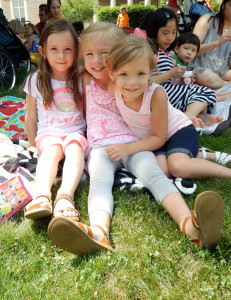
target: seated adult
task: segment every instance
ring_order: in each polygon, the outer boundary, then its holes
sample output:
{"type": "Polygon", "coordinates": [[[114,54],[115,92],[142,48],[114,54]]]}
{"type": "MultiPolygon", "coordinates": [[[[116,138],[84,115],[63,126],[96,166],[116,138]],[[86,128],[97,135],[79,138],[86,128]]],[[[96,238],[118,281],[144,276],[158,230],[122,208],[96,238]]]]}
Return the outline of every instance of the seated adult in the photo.
{"type": "Polygon", "coordinates": [[[47,4],[41,4],[39,7],[39,14],[40,22],[35,25],[40,34],[40,36],[49,18],[49,14],[47,4]]]}
{"type": "Polygon", "coordinates": [[[199,38],[201,43],[200,50],[195,58],[190,65],[192,67],[202,67],[199,71],[200,80],[200,84],[215,89],[224,86],[227,81],[231,81],[231,62],[230,58],[231,50],[231,23],[230,18],[231,4],[230,0],[223,0],[220,7],[220,11],[216,14],[211,13],[203,15],[197,22],[193,31],[199,38]],[[202,68],[206,68],[205,72],[202,68]]]}

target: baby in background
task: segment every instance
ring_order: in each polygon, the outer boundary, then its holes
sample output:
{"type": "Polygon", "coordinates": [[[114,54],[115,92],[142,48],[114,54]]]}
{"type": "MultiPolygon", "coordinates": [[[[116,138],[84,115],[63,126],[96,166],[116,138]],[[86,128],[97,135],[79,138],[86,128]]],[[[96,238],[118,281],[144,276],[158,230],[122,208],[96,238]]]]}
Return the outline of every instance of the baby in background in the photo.
{"type": "MultiPolygon", "coordinates": [[[[181,34],[176,41],[176,45],[174,49],[174,53],[172,56],[173,62],[173,66],[185,66],[187,71],[192,69],[190,67],[190,63],[196,56],[200,49],[200,41],[197,35],[190,32],[186,32],[181,34]]],[[[195,83],[201,86],[205,86],[214,89],[220,88],[223,84],[220,82],[218,74],[217,74],[206,68],[202,67],[197,67],[192,70],[194,74],[195,83]]],[[[173,83],[181,84],[181,79],[175,79],[173,83]]]]}

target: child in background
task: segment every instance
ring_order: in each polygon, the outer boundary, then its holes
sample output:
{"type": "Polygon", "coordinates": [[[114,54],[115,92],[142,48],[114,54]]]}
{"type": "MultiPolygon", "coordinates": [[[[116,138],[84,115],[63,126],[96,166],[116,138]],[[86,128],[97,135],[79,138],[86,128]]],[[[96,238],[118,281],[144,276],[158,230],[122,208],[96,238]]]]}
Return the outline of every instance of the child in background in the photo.
{"type": "MultiPolygon", "coordinates": [[[[124,38],[123,32],[113,24],[99,22],[87,28],[81,36],[80,52],[84,59],[86,71],[83,78],[86,103],[87,134],[89,145],[88,162],[88,169],[90,177],[90,188],[88,202],[88,210],[90,221],[90,226],[59,217],[54,218],[49,225],[48,234],[56,245],[74,254],[83,255],[90,252],[104,249],[113,251],[109,241],[109,232],[113,209],[112,187],[114,179],[114,174],[117,168],[125,166],[127,170],[135,175],[151,192],[157,202],[162,205],[185,234],[191,239],[198,243],[200,248],[206,247],[211,248],[219,241],[223,217],[223,202],[219,195],[213,192],[206,192],[198,195],[195,205],[195,213],[191,213],[184,200],[175,187],[159,168],[152,152],[143,150],[152,150],[153,146],[151,141],[146,144],[138,140],[125,124],[117,108],[115,99],[109,92],[110,80],[106,64],[106,57],[114,43],[124,38]],[[109,152],[111,147],[121,143],[125,148],[129,147],[129,151],[119,160],[114,159],[109,152]],[[208,202],[211,208],[207,215],[208,202]]],[[[162,128],[166,133],[167,127],[167,107],[164,101],[160,108],[164,113],[162,128]]],[[[159,147],[164,144],[166,136],[159,134],[154,143],[159,147]]],[[[139,76],[141,80],[150,76],[142,72],[139,76]]],[[[140,91],[131,91],[128,89],[127,93],[140,91]]]]}
{"type": "Polygon", "coordinates": [[[127,13],[126,12],[126,7],[124,6],[123,5],[120,9],[120,14],[118,15],[117,22],[117,26],[121,28],[124,27],[129,27],[129,18],[127,13]]]}
{"type": "MultiPolygon", "coordinates": [[[[185,66],[186,70],[191,69],[189,66],[190,62],[195,58],[200,49],[200,41],[196,34],[189,32],[183,33],[176,39],[176,45],[174,49],[175,54],[172,55],[173,63],[173,67],[180,66],[185,66]]],[[[222,79],[215,73],[208,69],[201,67],[197,67],[192,71],[195,75],[195,82],[199,85],[206,86],[212,89],[217,89],[224,85],[222,79]]],[[[173,81],[177,84],[178,82],[173,81]]]]}
{"type": "Polygon", "coordinates": [[[166,91],[170,102],[174,107],[186,113],[186,114],[194,123],[195,127],[203,127],[203,122],[207,127],[215,123],[222,121],[222,118],[218,116],[210,115],[211,110],[216,103],[216,96],[213,90],[206,87],[200,87],[193,85],[179,85],[173,84],[173,78],[180,78],[185,72],[185,67],[179,66],[173,67],[173,62],[169,51],[174,48],[174,44],[176,39],[177,27],[178,22],[175,14],[170,10],[166,8],[161,8],[151,12],[147,16],[148,20],[145,21],[147,37],[151,39],[156,44],[158,51],[158,60],[157,64],[158,72],[153,72],[152,81],[162,85],[166,91]],[[199,120],[202,119],[202,124],[199,120]]]}
{"type": "Polygon", "coordinates": [[[30,54],[31,53],[37,53],[40,51],[38,50],[39,44],[39,39],[40,39],[38,30],[37,29],[34,24],[30,23],[27,23],[25,26],[25,31],[28,38],[27,48],[30,54]]]}
{"type": "Polygon", "coordinates": [[[12,19],[14,20],[9,21],[9,25],[12,30],[16,35],[17,36],[18,36],[24,45],[26,43],[25,36],[25,30],[23,24],[19,21],[21,20],[16,19],[12,19]]]}
{"type": "Polygon", "coordinates": [[[194,34],[190,32],[185,32],[187,33],[182,33],[176,40],[176,45],[174,49],[174,54],[172,55],[173,63],[173,67],[178,66],[185,66],[187,71],[187,69],[190,61],[192,61],[195,57],[200,48],[200,42],[198,37],[194,34]]]}
{"type": "Polygon", "coordinates": [[[37,196],[25,207],[25,217],[33,220],[51,215],[60,216],[77,220],[79,219],[79,213],[75,208],[74,193],[79,182],[84,168],[84,152],[87,147],[87,141],[84,135],[86,124],[83,115],[83,110],[78,86],[78,40],[73,26],[67,20],[53,20],[44,29],[40,41],[39,51],[41,55],[41,62],[37,71],[30,75],[25,85],[24,90],[26,93],[26,115],[25,120],[29,144],[29,146],[36,146],[39,156],[36,172],[36,186],[37,196]],[[62,181],[54,203],[54,208],[52,211],[51,192],[51,188],[57,174],[58,164],[65,157],[62,176],[62,181]],[[38,121],[38,131],[37,128],[37,119],[38,121]]]}

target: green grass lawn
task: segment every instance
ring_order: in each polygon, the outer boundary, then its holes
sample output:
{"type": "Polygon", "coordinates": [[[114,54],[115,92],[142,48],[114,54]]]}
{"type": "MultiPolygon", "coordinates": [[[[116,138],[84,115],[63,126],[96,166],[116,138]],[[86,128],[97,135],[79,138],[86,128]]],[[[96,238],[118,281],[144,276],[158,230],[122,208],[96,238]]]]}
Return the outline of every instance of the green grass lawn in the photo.
{"type": "MultiPolygon", "coordinates": [[[[164,210],[145,194],[141,192],[114,191],[115,206],[110,235],[115,252],[100,252],[82,257],[78,257],[55,247],[48,238],[47,229],[50,218],[35,222],[23,218],[23,213],[19,212],[8,221],[0,225],[0,299],[25,299],[29,300],[40,299],[152,299],[231,299],[231,212],[230,179],[210,179],[196,181],[198,188],[195,194],[184,198],[192,210],[196,194],[206,190],[213,190],[218,192],[223,198],[225,205],[225,215],[221,241],[214,252],[201,251],[181,234],[176,224],[172,221],[164,210]]],[[[201,145],[214,149],[231,152],[231,128],[219,137],[209,136],[200,137],[201,145]]],[[[88,188],[88,181],[78,188],[75,194],[75,200],[81,215],[81,221],[88,224],[87,204],[88,188]]],[[[4,93],[25,98],[25,95],[19,95],[16,89],[4,93]]]]}

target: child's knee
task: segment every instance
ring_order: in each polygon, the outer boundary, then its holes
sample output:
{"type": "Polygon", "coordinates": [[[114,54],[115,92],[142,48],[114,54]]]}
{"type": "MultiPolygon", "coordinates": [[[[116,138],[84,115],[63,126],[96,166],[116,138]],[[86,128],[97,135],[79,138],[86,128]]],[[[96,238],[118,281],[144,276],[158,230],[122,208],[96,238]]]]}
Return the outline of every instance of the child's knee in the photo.
{"type": "Polygon", "coordinates": [[[169,170],[171,174],[173,177],[188,178],[188,173],[185,164],[183,160],[171,160],[168,165],[169,166],[169,170]]]}

